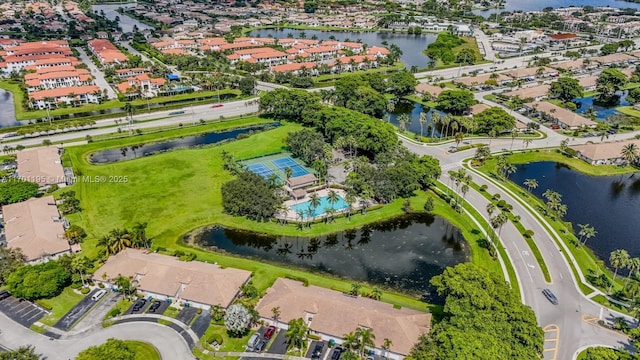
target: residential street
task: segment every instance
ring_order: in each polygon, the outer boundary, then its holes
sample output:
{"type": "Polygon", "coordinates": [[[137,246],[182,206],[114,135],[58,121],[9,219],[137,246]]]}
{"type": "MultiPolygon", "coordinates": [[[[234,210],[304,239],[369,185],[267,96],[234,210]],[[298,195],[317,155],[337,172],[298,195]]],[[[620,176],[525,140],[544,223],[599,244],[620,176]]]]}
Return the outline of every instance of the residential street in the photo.
{"type": "Polygon", "coordinates": [[[80,60],[88,66],[96,84],[102,91],[107,90],[107,99],[116,99],[117,96],[114,90],[105,79],[104,74],[93,62],[88,54],[80,47],[74,48],[78,51],[80,60]]]}

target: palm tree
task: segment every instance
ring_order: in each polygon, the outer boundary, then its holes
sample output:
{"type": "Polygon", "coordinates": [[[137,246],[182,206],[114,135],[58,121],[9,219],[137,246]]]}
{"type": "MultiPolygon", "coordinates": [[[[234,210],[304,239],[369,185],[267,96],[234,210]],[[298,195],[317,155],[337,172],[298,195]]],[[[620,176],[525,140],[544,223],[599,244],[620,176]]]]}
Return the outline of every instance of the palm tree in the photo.
{"type": "Polygon", "coordinates": [[[594,227],[593,227],[588,224],[578,224],[579,228],[580,226],[580,231],[578,232],[579,238],[580,243],[583,245],[591,238],[597,235],[597,232],[594,227]],[[584,237],[584,242],[582,241],[583,239],[584,237]]]}
{"type": "Polygon", "coordinates": [[[321,201],[319,197],[315,191],[314,193],[310,194],[309,197],[309,207],[314,210],[319,206],[321,205],[321,201]]]}
{"type": "Polygon", "coordinates": [[[459,148],[459,144],[463,141],[464,137],[464,133],[460,132],[456,132],[458,133],[455,133],[455,138],[456,148],[459,148]]]}
{"type": "Polygon", "coordinates": [[[488,134],[488,135],[490,138],[489,146],[491,146],[492,139],[497,137],[497,132],[494,130],[490,130],[488,134]]]}
{"type": "Polygon", "coordinates": [[[433,138],[435,133],[436,127],[441,124],[441,116],[439,113],[435,112],[433,112],[431,118],[431,120],[433,124],[431,138],[433,138]]]}
{"type": "Polygon", "coordinates": [[[441,122],[444,126],[445,127],[444,135],[445,139],[448,135],[448,128],[453,119],[451,115],[447,114],[442,118],[441,122]]]}
{"type": "Polygon", "coordinates": [[[330,190],[327,196],[327,200],[331,206],[331,209],[334,209],[334,205],[340,200],[339,196],[336,191],[332,189],[333,190],[330,190]]]}
{"type": "Polygon", "coordinates": [[[148,243],[146,235],[147,222],[141,223],[142,222],[137,222],[132,228],[134,244],[135,243],[137,247],[141,245],[145,247],[143,248],[149,248],[148,243]]]}
{"type": "Polygon", "coordinates": [[[360,345],[359,342],[359,338],[354,332],[350,332],[350,333],[343,335],[343,342],[342,344],[346,349],[351,350],[355,350],[359,349],[360,345]]]}
{"type": "Polygon", "coordinates": [[[500,236],[503,225],[507,223],[508,221],[508,217],[505,212],[500,212],[497,216],[490,219],[491,224],[494,229],[498,228],[498,237],[500,236]]]}
{"type": "Polygon", "coordinates": [[[637,160],[639,151],[637,144],[633,143],[629,143],[622,148],[621,155],[622,159],[628,164],[631,164],[637,160]]]}
{"type": "Polygon", "coordinates": [[[423,131],[424,125],[426,122],[426,114],[423,110],[420,114],[419,118],[420,128],[420,133],[421,139],[423,136],[423,131]]]}
{"type": "Polygon", "coordinates": [[[380,300],[380,299],[382,295],[382,291],[380,288],[376,287],[375,286],[372,290],[371,297],[376,300],[380,300]]]}
{"type": "Polygon", "coordinates": [[[358,296],[360,291],[361,285],[357,283],[352,283],[351,286],[350,294],[354,296],[358,296]]]}
{"type": "Polygon", "coordinates": [[[383,350],[385,350],[385,359],[388,359],[388,354],[390,350],[391,346],[393,346],[393,344],[391,340],[387,338],[386,337],[383,341],[383,345],[382,346],[383,350]]]}
{"type": "Polygon", "coordinates": [[[409,114],[405,113],[401,114],[397,117],[397,119],[401,131],[405,131],[406,129],[406,125],[411,122],[411,118],[410,118],[409,114]]]}
{"type": "Polygon", "coordinates": [[[278,325],[278,320],[281,313],[280,308],[278,305],[277,307],[273,307],[271,310],[273,319],[276,321],[276,328],[278,325]]]}
{"type": "Polygon", "coordinates": [[[285,176],[287,180],[291,178],[293,173],[291,167],[287,166],[284,170],[285,176]]]}
{"type": "Polygon", "coordinates": [[[629,271],[625,284],[625,288],[628,283],[632,274],[636,273],[640,268],[640,258],[635,257],[628,260],[626,266],[629,271]]]}
{"type": "Polygon", "coordinates": [[[535,179],[526,179],[523,184],[526,186],[528,191],[531,192],[532,189],[536,189],[538,186],[538,181],[535,179]]]}
{"type": "Polygon", "coordinates": [[[347,194],[345,200],[347,202],[348,206],[348,211],[347,213],[349,223],[350,221],[351,213],[353,209],[353,205],[356,201],[356,198],[352,191],[347,191],[347,194]]]}
{"type": "Polygon", "coordinates": [[[367,328],[361,327],[356,330],[356,334],[359,338],[359,342],[360,346],[359,352],[361,356],[364,355],[365,347],[375,347],[374,339],[375,341],[375,336],[371,328],[367,328]]]}
{"type": "Polygon", "coordinates": [[[309,330],[307,325],[302,318],[291,320],[288,325],[288,329],[285,334],[286,339],[290,346],[294,346],[300,351],[300,355],[302,355],[302,352],[305,347],[308,333],[309,330]]]}
{"type": "Polygon", "coordinates": [[[528,147],[533,141],[533,140],[529,138],[525,138],[524,140],[523,138],[523,144],[525,148],[529,148],[528,147]]]}
{"type": "Polygon", "coordinates": [[[611,252],[610,255],[610,261],[611,265],[614,269],[614,277],[613,281],[610,286],[608,292],[610,293],[615,282],[616,277],[619,269],[625,267],[630,257],[627,251],[623,249],[619,249],[611,252]]]}

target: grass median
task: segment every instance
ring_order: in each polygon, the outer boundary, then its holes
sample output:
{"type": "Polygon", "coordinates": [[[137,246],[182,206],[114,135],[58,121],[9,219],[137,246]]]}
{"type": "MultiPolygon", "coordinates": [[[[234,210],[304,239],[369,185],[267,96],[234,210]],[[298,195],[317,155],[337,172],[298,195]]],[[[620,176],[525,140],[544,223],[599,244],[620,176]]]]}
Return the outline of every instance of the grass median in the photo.
{"type": "Polygon", "coordinates": [[[56,323],[69,311],[83,299],[85,295],[76,293],[71,287],[68,287],[63,290],[61,294],[53,298],[37,300],[36,303],[41,306],[51,311],[51,313],[39,320],[44,324],[52,326],[56,323]]]}

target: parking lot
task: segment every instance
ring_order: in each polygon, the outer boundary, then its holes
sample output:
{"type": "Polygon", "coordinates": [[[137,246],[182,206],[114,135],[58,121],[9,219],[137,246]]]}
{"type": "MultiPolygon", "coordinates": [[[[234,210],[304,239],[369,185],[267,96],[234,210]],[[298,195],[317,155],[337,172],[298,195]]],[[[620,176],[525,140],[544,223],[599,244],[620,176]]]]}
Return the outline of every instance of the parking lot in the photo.
{"type": "Polygon", "coordinates": [[[151,304],[151,302],[146,300],[147,299],[138,299],[125,311],[124,315],[139,314],[140,314],[144,313],[151,304]],[[139,309],[134,311],[134,308],[138,302],[142,302],[140,301],[145,300],[144,305],[142,305],[139,309]]]}
{"type": "Polygon", "coordinates": [[[28,301],[18,299],[12,296],[0,301],[0,310],[7,316],[21,325],[28,328],[47,314],[45,310],[38,306],[28,301]]]}
{"type": "MultiPolygon", "coordinates": [[[[54,326],[56,328],[65,331],[69,331],[79,319],[94,307],[98,302],[92,300],[92,296],[100,289],[94,289],[77,304],[58,321],[54,326]]],[[[103,298],[98,301],[104,300],[104,296],[103,298]]]]}
{"type": "Polygon", "coordinates": [[[182,322],[187,325],[189,325],[193,319],[197,314],[197,308],[191,307],[184,307],[178,314],[176,317],[177,320],[182,322]]]}
{"type": "Polygon", "coordinates": [[[149,307],[146,312],[150,314],[155,314],[160,315],[164,313],[169,306],[170,304],[166,301],[154,301],[149,307]],[[159,306],[154,310],[156,311],[152,311],[153,303],[157,303],[160,305],[156,305],[154,306],[159,306]]]}
{"type": "Polygon", "coordinates": [[[196,319],[191,326],[192,329],[196,334],[199,338],[203,336],[209,326],[211,322],[211,316],[209,312],[207,311],[203,311],[196,319]]]}
{"type": "Polygon", "coordinates": [[[318,341],[314,340],[315,341],[312,341],[307,352],[305,356],[307,358],[312,358],[312,355],[315,349],[316,345],[321,344],[322,346],[322,351],[319,359],[324,359],[327,353],[329,348],[328,343],[322,341],[318,341]]]}

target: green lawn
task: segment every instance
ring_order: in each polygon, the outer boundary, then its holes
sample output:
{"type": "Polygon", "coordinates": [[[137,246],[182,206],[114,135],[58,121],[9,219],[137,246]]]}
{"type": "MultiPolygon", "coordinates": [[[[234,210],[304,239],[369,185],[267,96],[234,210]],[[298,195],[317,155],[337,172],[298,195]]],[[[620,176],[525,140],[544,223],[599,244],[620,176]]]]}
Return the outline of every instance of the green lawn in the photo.
{"type": "Polygon", "coordinates": [[[144,342],[128,340],[125,340],[126,345],[133,351],[135,352],[135,360],[160,360],[161,358],[159,353],[157,349],[152,345],[144,342]]]}
{"type": "Polygon", "coordinates": [[[479,50],[476,40],[474,37],[464,37],[464,36],[460,38],[466,42],[454,48],[453,49],[453,53],[457,55],[462,49],[469,48],[473,50],[474,50],[475,58],[477,59],[476,63],[482,62],[483,57],[479,50]]]}
{"type": "MultiPolygon", "coordinates": [[[[543,150],[531,150],[524,152],[516,152],[509,156],[509,160],[515,164],[523,164],[532,162],[551,161],[563,163],[573,169],[589,175],[600,176],[624,174],[636,171],[638,170],[630,166],[626,166],[604,165],[594,166],[577,158],[571,158],[563,154],[556,151],[556,149],[548,149],[543,150]]],[[[490,160],[484,168],[491,168],[496,164],[491,161],[490,160]]]]}
{"type": "MultiPolygon", "coordinates": [[[[118,315],[123,314],[133,303],[132,301],[124,298],[120,299],[117,303],[112,309],[117,309],[119,310],[118,315]]],[[[110,314],[111,310],[105,315],[104,320],[108,320],[110,318],[110,314]]]]}
{"type": "MultiPolygon", "coordinates": [[[[201,131],[268,122],[264,119],[248,118],[198,127],[99,142],[69,148],[63,160],[66,165],[72,164],[76,173],[86,176],[127,176],[130,182],[114,184],[77,183],[71,188],[77,192],[83,211],[69,217],[71,222],[85,228],[89,236],[82,246],[85,254],[92,259],[97,255],[97,239],[113,228],[131,227],[137,221],[148,222],[148,236],[152,238],[153,246],[166,248],[167,252],[178,249],[195,253],[200,261],[216,262],[223,266],[246,269],[254,272],[254,284],[262,291],[269,287],[278,277],[290,275],[306,278],[311,284],[346,292],[352,284],[348,281],[340,280],[296,270],[204,250],[186,245],[178,240],[195,228],[213,224],[274,234],[298,236],[311,236],[330,233],[403,214],[401,199],[375,210],[367,211],[366,215],[354,215],[351,219],[341,218],[330,224],[319,223],[306,230],[298,230],[294,225],[282,226],[274,222],[260,223],[227,215],[222,212],[220,191],[221,185],[232,178],[230,174],[222,170],[221,151],[226,150],[238,158],[248,158],[275,152],[283,148],[283,139],[290,132],[300,129],[301,125],[286,123],[276,129],[254,135],[249,138],[213,147],[178,150],[133,160],[104,165],[91,165],[86,161],[88,154],[104,148],[115,148],[157,139],[187,135],[201,131]]],[[[474,229],[469,220],[451,211],[446,205],[436,202],[436,214],[441,215],[462,229],[464,237],[471,240],[474,229]]],[[[385,292],[381,300],[391,303],[424,311],[429,305],[411,297],[385,292]]],[[[493,271],[499,271],[499,265],[486,255],[486,251],[478,252],[471,243],[473,261],[479,263],[493,271]]],[[[411,202],[414,209],[422,209],[427,196],[425,192],[418,192],[411,202]]],[[[363,284],[363,291],[368,292],[373,287],[363,284]]],[[[437,313],[441,308],[431,306],[430,310],[437,313]]]]}
{"type": "Polygon", "coordinates": [[[42,299],[37,301],[38,304],[48,309],[51,308],[51,314],[44,317],[40,320],[44,324],[52,326],[63,316],[84,298],[86,296],[73,291],[70,287],[66,287],[60,295],[50,299],[42,299]]]}
{"type": "Polygon", "coordinates": [[[203,347],[209,350],[213,350],[212,349],[207,342],[208,337],[214,334],[220,335],[223,341],[219,351],[224,352],[243,352],[247,345],[249,339],[253,332],[250,332],[243,337],[239,338],[233,338],[228,335],[225,325],[219,325],[211,324],[205,333],[200,340],[203,347]]]}

